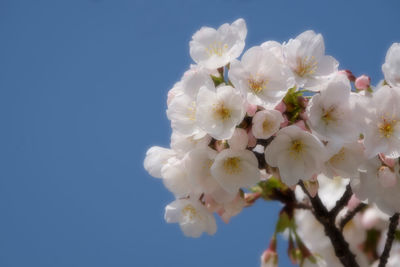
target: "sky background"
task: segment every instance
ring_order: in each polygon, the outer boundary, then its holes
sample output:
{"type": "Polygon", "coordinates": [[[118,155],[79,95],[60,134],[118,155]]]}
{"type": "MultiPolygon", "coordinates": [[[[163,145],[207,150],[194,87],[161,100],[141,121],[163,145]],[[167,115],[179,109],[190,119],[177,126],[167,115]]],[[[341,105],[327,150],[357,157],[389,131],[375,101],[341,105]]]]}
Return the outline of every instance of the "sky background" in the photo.
{"type": "MultiPolygon", "coordinates": [[[[31,1],[0,0],[0,267],[115,266],[258,266],[261,253],[267,246],[280,208],[279,204],[262,202],[245,210],[226,225],[218,219],[218,230],[215,235],[194,239],[184,237],[177,224],[166,224],[163,218],[164,206],[173,200],[172,194],[167,191],[160,180],[150,177],[143,168],[144,153],[151,145],[168,146],[171,130],[165,113],[167,92],[192,62],[189,55],[189,42],[193,33],[204,25],[215,27],[242,17],[246,20],[248,29],[246,49],[268,40],[285,41],[308,29],[312,29],[324,35],[327,53],[339,60],[341,69],[350,69],[357,75],[369,73],[374,84],[382,78],[381,69],[385,54],[392,42],[400,42],[400,1],[343,1],[305,0],[301,1],[233,0],[218,1],[190,0],[140,1],[106,0],[31,1]]],[[[285,243],[280,240],[281,266],[290,266],[285,253],[285,243]]]]}

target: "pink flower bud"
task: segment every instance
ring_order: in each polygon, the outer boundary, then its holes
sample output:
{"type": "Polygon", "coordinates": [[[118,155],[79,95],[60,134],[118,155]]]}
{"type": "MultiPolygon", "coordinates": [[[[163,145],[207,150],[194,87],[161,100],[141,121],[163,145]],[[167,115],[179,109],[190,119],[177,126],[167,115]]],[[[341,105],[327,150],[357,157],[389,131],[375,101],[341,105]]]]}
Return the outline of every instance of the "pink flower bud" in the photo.
{"type": "Polygon", "coordinates": [[[252,117],[253,116],[254,116],[257,111],[257,105],[249,104],[247,105],[247,109],[246,111],[248,116],[252,117]]]}
{"type": "Polygon", "coordinates": [[[349,81],[354,82],[356,79],[352,72],[349,70],[340,70],[339,73],[345,75],[346,75],[349,80],[349,81]]]}
{"type": "Polygon", "coordinates": [[[395,163],[395,159],[393,158],[389,158],[384,155],[385,154],[380,153],[379,156],[382,162],[390,168],[394,168],[395,163]]]}
{"type": "Polygon", "coordinates": [[[305,124],[304,120],[300,120],[298,121],[293,125],[295,125],[301,128],[302,130],[307,131],[308,131],[308,130],[305,124]]]}
{"type": "Polygon", "coordinates": [[[284,113],[283,115],[284,121],[285,122],[281,123],[280,127],[282,128],[288,126],[289,124],[289,122],[287,117],[284,113]]]}
{"type": "Polygon", "coordinates": [[[278,265],[278,256],[277,252],[270,249],[268,249],[264,251],[261,257],[261,267],[277,267],[278,265]]]}
{"type": "Polygon", "coordinates": [[[395,173],[390,170],[391,169],[386,166],[381,166],[379,169],[378,174],[378,178],[381,185],[385,188],[391,187],[397,184],[397,177],[395,173]]]}
{"type": "Polygon", "coordinates": [[[299,117],[305,121],[309,119],[306,112],[304,111],[300,113],[299,117]]]}
{"type": "Polygon", "coordinates": [[[257,144],[257,140],[254,136],[251,130],[248,133],[248,144],[247,146],[251,148],[256,146],[257,144]]]}
{"type": "Polygon", "coordinates": [[[286,105],[282,100],[280,103],[275,106],[275,110],[280,111],[278,112],[284,113],[286,110],[286,105]]]}
{"type": "Polygon", "coordinates": [[[355,87],[359,90],[365,90],[369,88],[370,86],[370,77],[369,77],[365,75],[360,75],[355,81],[355,87]]]}
{"type": "Polygon", "coordinates": [[[347,205],[347,207],[349,210],[353,210],[359,205],[361,201],[353,194],[349,201],[347,205]]]}

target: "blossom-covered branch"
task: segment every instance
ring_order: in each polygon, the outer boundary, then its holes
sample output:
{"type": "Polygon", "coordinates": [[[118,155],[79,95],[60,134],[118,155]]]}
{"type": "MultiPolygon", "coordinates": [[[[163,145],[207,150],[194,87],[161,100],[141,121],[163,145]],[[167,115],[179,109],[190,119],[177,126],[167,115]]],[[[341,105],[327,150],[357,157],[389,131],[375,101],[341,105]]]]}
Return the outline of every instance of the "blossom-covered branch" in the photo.
{"type": "Polygon", "coordinates": [[[393,257],[388,257],[390,250],[383,250],[381,245],[389,217],[400,212],[400,68],[400,44],[394,43],[388,51],[382,68],[384,79],[374,87],[367,75],[354,76],[351,71],[339,69],[339,63],[334,57],[325,54],[325,45],[322,35],[309,30],[285,42],[267,41],[244,51],[247,28],[244,19],[239,19],[230,24],[223,24],[219,28],[203,27],[194,34],[189,44],[190,55],[194,62],[167,94],[167,117],[171,122],[172,132],[170,148],[152,147],[147,151],[143,166],[151,175],[160,179],[176,199],[165,208],[165,220],[169,223],[178,223],[185,236],[198,237],[205,233],[215,235],[217,228],[214,212],[227,224],[232,217],[259,200],[280,201],[283,205],[271,243],[262,259],[262,266],[276,266],[278,259],[276,251],[276,235],[283,232],[288,237],[288,253],[291,260],[303,266],[366,266],[378,264],[380,255],[388,260],[388,265],[397,266],[400,262],[400,249],[392,249],[393,257]]]}

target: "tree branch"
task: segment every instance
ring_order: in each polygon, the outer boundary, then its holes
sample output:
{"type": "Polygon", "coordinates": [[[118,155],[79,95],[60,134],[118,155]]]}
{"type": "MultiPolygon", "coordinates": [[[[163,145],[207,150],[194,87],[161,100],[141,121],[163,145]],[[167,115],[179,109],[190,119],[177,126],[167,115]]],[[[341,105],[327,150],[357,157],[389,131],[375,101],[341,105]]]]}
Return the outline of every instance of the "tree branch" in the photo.
{"type": "Polygon", "coordinates": [[[341,221],[339,227],[342,232],[345,226],[356,214],[367,206],[368,205],[364,203],[360,203],[357,207],[352,210],[347,212],[345,216],[341,221]]]}
{"type": "Polygon", "coordinates": [[[390,252],[394,238],[396,229],[399,221],[399,213],[395,213],[390,219],[389,229],[388,230],[387,237],[385,245],[384,250],[381,255],[380,258],[379,266],[377,267],[385,267],[390,254],[390,252]]]}
{"type": "MultiPolygon", "coordinates": [[[[342,234],[335,224],[335,217],[332,216],[333,213],[328,212],[328,211],[317,194],[315,197],[311,197],[304,184],[301,180],[299,184],[305,193],[309,198],[313,208],[314,214],[316,218],[323,226],[326,234],[330,239],[335,251],[336,255],[345,267],[359,267],[359,265],[355,259],[355,255],[349,250],[349,245],[344,238],[342,234]]],[[[347,197],[347,196],[343,198],[343,203],[347,197]]]]}
{"type": "Polygon", "coordinates": [[[340,199],[336,202],[336,204],[329,213],[334,218],[336,218],[337,215],[343,208],[347,204],[351,197],[353,193],[351,188],[350,184],[348,184],[344,193],[340,199]]]}

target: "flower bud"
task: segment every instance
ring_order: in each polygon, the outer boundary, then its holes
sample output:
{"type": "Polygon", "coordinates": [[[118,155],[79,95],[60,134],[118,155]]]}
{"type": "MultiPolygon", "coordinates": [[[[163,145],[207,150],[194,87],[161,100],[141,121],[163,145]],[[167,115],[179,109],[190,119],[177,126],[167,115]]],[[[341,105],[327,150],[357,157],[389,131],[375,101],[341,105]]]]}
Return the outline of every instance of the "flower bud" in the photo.
{"type": "Polygon", "coordinates": [[[358,77],[357,78],[355,81],[355,87],[359,90],[365,90],[369,88],[370,86],[370,77],[369,77],[365,75],[362,75],[358,77]]]}
{"type": "Polygon", "coordinates": [[[272,249],[268,249],[264,251],[261,257],[261,267],[277,267],[278,265],[278,256],[277,252],[270,250],[272,249]]]}
{"type": "Polygon", "coordinates": [[[395,161],[397,161],[393,158],[389,158],[384,155],[385,154],[380,153],[379,156],[380,160],[386,165],[390,168],[394,168],[395,164],[395,161]]]}
{"type": "Polygon", "coordinates": [[[353,194],[349,201],[347,205],[347,207],[349,210],[353,210],[359,205],[361,201],[354,195],[356,194],[353,194]]]}
{"type": "Polygon", "coordinates": [[[301,120],[297,121],[294,125],[298,126],[300,128],[305,131],[309,131],[308,130],[306,127],[304,120],[301,120]]]}
{"type": "Polygon", "coordinates": [[[257,111],[257,105],[249,104],[248,103],[246,111],[248,116],[250,117],[254,116],[257,111]]]}
{"type": "Polygon", "coordinates": [[[282,101],[277,105],[276,105],[274,109],[282,113],[284,113],[286,110],[286,104],[282,101]]]}
{"type": "Polygon", "coordinates": [[[254,136],[252,132],[252,131],[251,129],[248,133],[248,144],[247,146],[251,148],[256,146],[257,144],[257,140],[254,136]]]}
{"type": "Polygon", "coordinates": [[[282,122],[280,126],[281,128],[285,127],[289,125],[289,121],[286,115],[284,113],[283,115],[284,121],[282,122]]]}
{"type": "Polygon", "coordinates": [[[349,80],[349,81],[353,82],[357,79],[356,78],[350,70],[340,70],[339,73],[345,75],[346,75],[349,80]]]}
{"type": "Polygon", "coordinates": [[[273,237],[270,242],[269,248],[263,252],[262,256],[261,257],[261,267],[277,267],[278,265],[278,255],[276,251],[276,239],[277,238],[273,237]]]}

